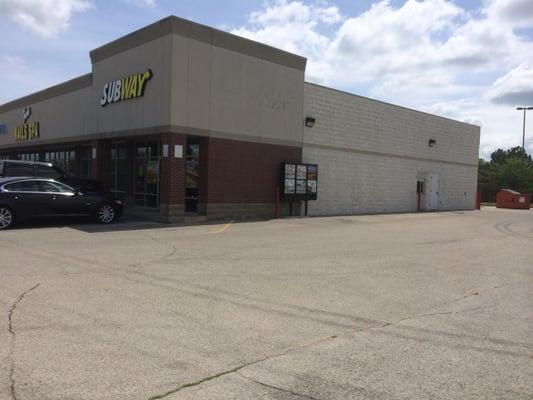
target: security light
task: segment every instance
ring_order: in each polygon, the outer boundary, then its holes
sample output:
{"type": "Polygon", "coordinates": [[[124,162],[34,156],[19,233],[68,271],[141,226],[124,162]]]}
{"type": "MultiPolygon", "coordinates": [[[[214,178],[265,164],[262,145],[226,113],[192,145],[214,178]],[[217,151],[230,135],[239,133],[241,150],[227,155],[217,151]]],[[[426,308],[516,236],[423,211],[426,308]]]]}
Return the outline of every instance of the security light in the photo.
{"type": "Polygon", "coordinates": [[[308,117],[305,118],[305,126],[311,128],[313,127],[316,121],[317,120],[313,117],[308,116],[308,117]]]}
{"type": "Polygon", "coordinates": [[[428,143],[429,148],[430,147],[434,147],[436,143],[436,140],[434,139],[430,139],[428,143]]]}

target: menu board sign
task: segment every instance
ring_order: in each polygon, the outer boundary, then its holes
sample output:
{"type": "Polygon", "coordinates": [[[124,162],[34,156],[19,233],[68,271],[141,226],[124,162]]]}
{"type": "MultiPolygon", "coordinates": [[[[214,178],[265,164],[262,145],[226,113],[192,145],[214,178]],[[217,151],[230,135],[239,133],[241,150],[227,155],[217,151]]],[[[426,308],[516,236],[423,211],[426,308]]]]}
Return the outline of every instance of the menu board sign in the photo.
{"type": "Polygon", "coordinates": [[[301,201],[315,200],[317,199],[318,179],[318,166],[314,164],[288,163],[282,163],[281,170],[281,197],[286,200],[291,201],[301,201]]]}

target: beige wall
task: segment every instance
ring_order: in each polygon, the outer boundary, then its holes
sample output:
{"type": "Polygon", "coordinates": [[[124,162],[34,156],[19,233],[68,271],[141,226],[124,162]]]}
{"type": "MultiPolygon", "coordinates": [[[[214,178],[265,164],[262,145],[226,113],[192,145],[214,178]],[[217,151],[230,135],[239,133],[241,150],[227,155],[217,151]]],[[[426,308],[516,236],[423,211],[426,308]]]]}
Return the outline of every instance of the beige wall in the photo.
{"type": "Polygon", "coordinates": [[[439,210],[474,209],[477,184],[477,169],[480,131],[479,127],[314,85],[305,83],[305,113],[316,118],[315,127],[304,129],[303,161],[319,164],[318,200],[309,203],[309,215],[324,215],[378,212],[394,212],[415,211],[417,207],[416,192],[417,179],[423,179],[432,173],[439,175],[439,210]],[[436,139],[435,147],[428,147],[428,139],[436,139]]]}
{"type": "Polygon", "coordinates": [[[303,131],[303,94],[304,72],[296,69],[177,35],[173,35],[171,124],[178,127],[184,127],[188,133],[261,142],[297,145],[301,146],[303,131]]]}
{"type": "Polygon", "coordinates": [[[0,146],[16,145],[25,146],[56,141],[81,139],[105,133],[111,135],[134,129],[141,130],[155,126],[170,125],[170,36],[166,36],[133,48],[93,64],[92,85],[81,89],[73,91],[42,101],[28,103],[32,111],[29,121],[40,121],[40,139],[15,142],[13,133],[15,126],[22,123],[22,106],[8,112],[0,113],[0,123],[6,123],[8,127],[8,134],[0,135],[0,146]],[[144,96],[107,105],[103,108],[99,103],[103,87],[106,82],[124,77],[136,73],[141,73],[150,68],[154,75],[147,84],[144,96]]]}

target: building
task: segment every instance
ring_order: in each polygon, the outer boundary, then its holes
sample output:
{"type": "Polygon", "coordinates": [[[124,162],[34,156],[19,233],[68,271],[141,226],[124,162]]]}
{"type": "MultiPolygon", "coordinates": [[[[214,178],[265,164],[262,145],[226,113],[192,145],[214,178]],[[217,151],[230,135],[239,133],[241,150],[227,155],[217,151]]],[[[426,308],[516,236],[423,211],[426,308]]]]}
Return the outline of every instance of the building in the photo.
{"type": "MultiPolygon", "coordinates": [[[[473,209],[475,204],[479,139],[479,127],[341,92],[305,82],[306,58],[172,16],[90,51],[93,72],[0,106],[0,157],[51,161],[72,174],[100,179],[137,211],[164,221],[182,221],[185,216],[198,214],[213,218],[273,217],[282,162],[318,164],[318,200],[309,202],[309,215],[321,215],[428,210],[473,209]]],[[[287,201],[282,201],[281,214],[288,214],[287,201]]],[[[301,212],[297,202],[295,212],[301,212]]]]}

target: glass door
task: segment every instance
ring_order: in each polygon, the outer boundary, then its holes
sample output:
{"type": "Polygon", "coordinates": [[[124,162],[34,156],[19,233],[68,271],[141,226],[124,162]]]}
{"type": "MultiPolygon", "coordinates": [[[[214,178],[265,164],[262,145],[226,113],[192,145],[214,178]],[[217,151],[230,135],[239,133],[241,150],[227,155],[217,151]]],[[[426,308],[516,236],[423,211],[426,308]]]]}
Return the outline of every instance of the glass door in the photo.
{"type": "Polygon", "coordinates": [[[127,165],[127,149],[125,143],[114,143],[111,147],[111,192],[120,198],[124,198],[127,188],[127,176],[129,169],[127,165]]]}
{"type": "Polygon", "coordinates": [[[198,142],[192,138],[187,141],[186,162],[185,208],[185,212],[198,213],[198,203],[199,181],[199,158],[200,146],[198,142]]]}
{"type": "Polygon", "coordinates": [[[79,177],[83,179],[87,179],[91,178],[92,172],[92,148],[89,146],[84,146],[80,149],[79,156],[79,177]]]}
{"type": "Polygon", "coordinates": [[[136,143],[135,162],[135,204],[142,206],[155,208],[159,206],[160,162],[159,141],[136,143]]]}

